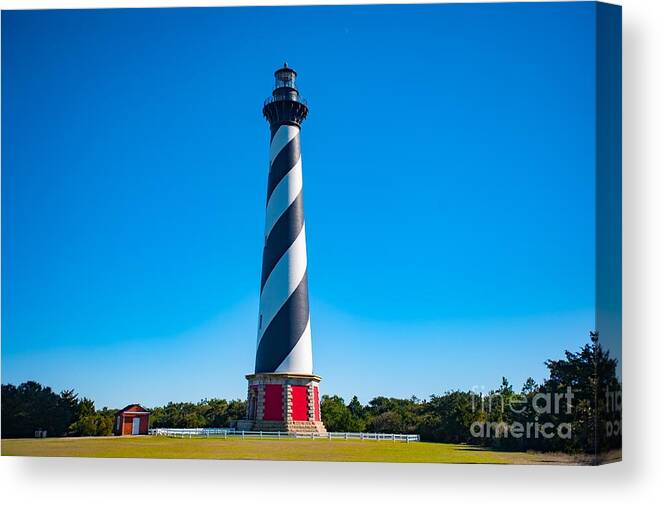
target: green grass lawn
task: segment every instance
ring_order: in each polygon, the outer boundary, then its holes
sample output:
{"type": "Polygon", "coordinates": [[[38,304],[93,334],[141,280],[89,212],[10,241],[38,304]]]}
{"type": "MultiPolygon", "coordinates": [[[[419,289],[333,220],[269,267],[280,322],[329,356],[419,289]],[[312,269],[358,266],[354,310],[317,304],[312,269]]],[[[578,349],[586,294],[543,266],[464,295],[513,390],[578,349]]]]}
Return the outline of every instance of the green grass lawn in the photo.
{"type": "Polygon", "coordinates": [[[226,459],[239,460],[290,460],[376,462],[458,463],[527,464],[573,463],[566,456],[515,452],[498,452],[465,445],[428,443],[420,442],[409,443],[382,441],[352,441],[320,439],[316,440],[290,439],[279,440],[199,438],[187,439],[148,436],[136,437],[61,438],[43,439],[6,439],[1,442],[2,456],[44,456],[134,458],[226,459]]]}

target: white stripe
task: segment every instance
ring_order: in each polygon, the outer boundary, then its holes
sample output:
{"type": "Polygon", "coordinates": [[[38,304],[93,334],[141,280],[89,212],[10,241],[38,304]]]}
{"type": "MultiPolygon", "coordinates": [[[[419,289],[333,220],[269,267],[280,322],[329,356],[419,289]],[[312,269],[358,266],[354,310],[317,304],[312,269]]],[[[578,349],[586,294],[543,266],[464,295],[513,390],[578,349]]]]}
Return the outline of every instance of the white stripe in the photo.
{"type": "Polygon", "coordinates": [[[282,125],[277,131],[271,141],[270,148],[270,163],[272,163],[275,158],[279,153],[300,131],[298,127],[289,125],[282,125]]]}
{"type": "Polygon", "coordinates": [[[271,195],[267,204],[266,214],[265,237],[268,237],[273,227],[282,214],[283,214],[299,194],[303,186],[301,157],[296,164],[282,179],[275,188],[271,195]]]}
{"type": "Polygon", "coordinates": [[[306,327],[303,333],[295,346],[275,371],[280,372],[308,374],[312,374],[313,367],[312,360],[312,350],[311,337],[310,320],[309,318],[306,327]]]}
{"type": "Polygon", "coordinates": [[[301,282],[307,268],[305,230],[305,226],[303,226],[298,236],[273,269],[266,281],[260,297],[260,314],[258,334],[258,345],[265,331],[277,313],[301,282]]]}

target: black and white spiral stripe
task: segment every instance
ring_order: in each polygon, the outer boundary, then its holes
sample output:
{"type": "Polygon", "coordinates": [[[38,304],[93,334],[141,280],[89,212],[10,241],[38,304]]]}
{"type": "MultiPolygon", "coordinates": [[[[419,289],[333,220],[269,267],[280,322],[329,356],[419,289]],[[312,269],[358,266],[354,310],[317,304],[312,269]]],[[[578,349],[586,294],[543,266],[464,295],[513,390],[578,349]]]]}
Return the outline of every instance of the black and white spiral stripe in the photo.
{"type": "Polygon", "coordinates": [[[300,129],[297,125],[282,124],[272,132],[270,152],[270,167],[268,180],[265,237],[262,270],[259,317],[258,344],[255,369],[255,373],[282,372],[312,374],[312,358],[307,276],[307,261],[303,204],[300,129]]]}

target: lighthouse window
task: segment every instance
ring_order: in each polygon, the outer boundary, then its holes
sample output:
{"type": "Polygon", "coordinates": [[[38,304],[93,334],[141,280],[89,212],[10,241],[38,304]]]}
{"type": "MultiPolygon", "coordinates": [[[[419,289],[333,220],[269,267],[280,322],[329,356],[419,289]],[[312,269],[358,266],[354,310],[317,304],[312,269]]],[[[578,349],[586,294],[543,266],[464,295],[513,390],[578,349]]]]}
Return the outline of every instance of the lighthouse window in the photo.
{"type": "Polygon", "coordinates": [[[276,87],[294,87],[294,74],[287,72],[282,72],[277,74],[276,79],[276,87]]]}

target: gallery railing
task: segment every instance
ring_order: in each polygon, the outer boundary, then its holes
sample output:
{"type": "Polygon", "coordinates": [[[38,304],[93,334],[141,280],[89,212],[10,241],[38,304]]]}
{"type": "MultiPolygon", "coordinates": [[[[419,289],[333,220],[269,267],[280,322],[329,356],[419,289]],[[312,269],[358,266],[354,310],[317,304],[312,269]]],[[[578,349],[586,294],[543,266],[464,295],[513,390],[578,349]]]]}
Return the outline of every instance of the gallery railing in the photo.
{"type": "Polygon", "coordinates": [[[307,106],[307,101],[298,95],[292,95],[286,94],[288,95],[280,95],[270,96],[266,98],[263,105],[265,106],[269,104],[274,102],[285,101],[298,102],[303,104],[307,106]]]}

